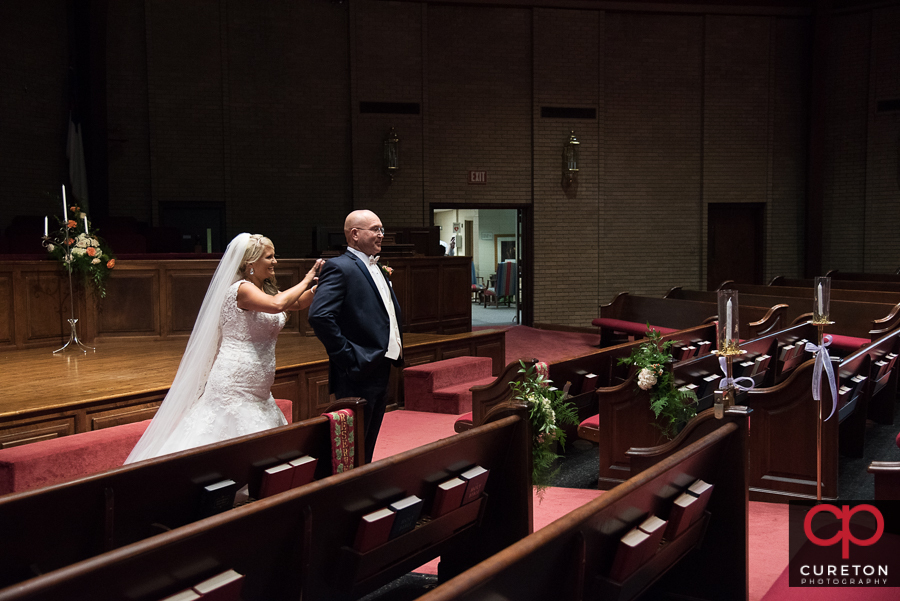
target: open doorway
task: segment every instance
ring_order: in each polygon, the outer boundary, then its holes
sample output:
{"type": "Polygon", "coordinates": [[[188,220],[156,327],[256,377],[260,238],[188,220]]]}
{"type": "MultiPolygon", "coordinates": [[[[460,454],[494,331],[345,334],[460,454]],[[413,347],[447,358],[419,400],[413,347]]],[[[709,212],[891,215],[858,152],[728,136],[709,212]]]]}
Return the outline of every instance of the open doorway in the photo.
{"type": "Polygon", "coordinates": [[[433,208],[433,223],[440,228],[441,245],[449,255],[471,257],[474,267],[476,282],[485,289],[483,295],[473,295],[472,310],[472,328],[505,326],[522,324],[524,311],[523,294],[525,289],[523,277],[526,272],[523,268],[524,210],[520,208],[472,208],[433,208]]]}

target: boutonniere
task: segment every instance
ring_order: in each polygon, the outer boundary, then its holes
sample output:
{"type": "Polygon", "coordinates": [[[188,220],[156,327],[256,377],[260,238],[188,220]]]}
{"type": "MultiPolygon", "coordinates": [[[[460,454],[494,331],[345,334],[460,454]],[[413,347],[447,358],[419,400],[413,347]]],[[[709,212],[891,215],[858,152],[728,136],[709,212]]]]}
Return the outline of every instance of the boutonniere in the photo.
{"type": "Polygon", "coordinates": [[[388,265],[383,265],[379,264],[380,270],[384,273],[386,277],[390,277],[393,273],[393,269],[388,265]]]}

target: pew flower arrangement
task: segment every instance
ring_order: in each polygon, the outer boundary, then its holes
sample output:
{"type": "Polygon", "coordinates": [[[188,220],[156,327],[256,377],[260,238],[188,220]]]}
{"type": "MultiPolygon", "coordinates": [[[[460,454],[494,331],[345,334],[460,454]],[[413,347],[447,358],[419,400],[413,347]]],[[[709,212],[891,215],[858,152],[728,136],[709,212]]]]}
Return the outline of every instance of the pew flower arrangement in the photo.
{"type": "Polygon", "coordinates": [[[630,356],[618,360],[619,364],[633,365],[637,370],[637,382],[639,389],[649,391],[651,408],[656,418],[656,425],[667,439],[673,439],[685,424],[696,415],[697,396],[692,392],[680,390],[675,386],[673,373],[665,367],[673,360],[669,350],[674,341],[663,341],[660,333],[650,327],[647,323],[646,341],[634,348],[630,356]]]}
{"type": "Polygon", "coordinates": [[[533,467],[532,482],[541,498],[551,480],[559,470],[552,467],[559,456],[556,452],[556,442],[563,448],[565,443],[565,431],[560,427],[565,424],[578,425],[578,416],[575,407],[567,401],[565,392],[550,387],[551,381],[548,377],[548,368],[546,362],[528,366],[520,359],[520,370],[521,378],[510,382],[513,393],[513,399],[523,402],[528,408],[533,433],[532,450],[533,467]]]}
{"type": "Polygon", "coordinates": [[[93,231],[86,230],[85,226],[89,224],[86,214],[77,206],[73,205],[69,209],[70,219],[66,222],[60,219],[60,238],[46,244],[49,255],[58,260],[67,271],[81,275],[85,283],[93,285],[102,299],[106,294],[105,284],[116,262],[112,251],[106,242],[93,231]],[[72,252],[67,252],[67,247],[72,252]]]}

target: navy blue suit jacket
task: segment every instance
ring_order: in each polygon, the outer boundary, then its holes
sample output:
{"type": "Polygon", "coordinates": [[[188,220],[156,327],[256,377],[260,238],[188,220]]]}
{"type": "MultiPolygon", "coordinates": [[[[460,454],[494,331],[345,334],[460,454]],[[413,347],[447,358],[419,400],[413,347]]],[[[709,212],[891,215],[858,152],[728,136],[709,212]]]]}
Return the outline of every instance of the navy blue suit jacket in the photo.
{"type": "MultiPolygon", "coordinates": [[[[387,310],[366,265],[355,254],[349,252],[325,262],[319,275],[318,286],[310,308],[308,320],[316,335],[325,347],[330,359],[329,390],[336,393],[336,383],[341,380],[346,383],[359,382],[365,387],[368,379],[378,380],[376,372],[382,366],[389,368],[388,360],[384,358],[388,348],[390,332],[390,322],[387,310]]],[[[382,274],[388,284],[399,328],[402,321],[400,306],[387,278],[382,274]]],[[[397,365],[402,365],[402,358],[393,362],[397,365]]]]}

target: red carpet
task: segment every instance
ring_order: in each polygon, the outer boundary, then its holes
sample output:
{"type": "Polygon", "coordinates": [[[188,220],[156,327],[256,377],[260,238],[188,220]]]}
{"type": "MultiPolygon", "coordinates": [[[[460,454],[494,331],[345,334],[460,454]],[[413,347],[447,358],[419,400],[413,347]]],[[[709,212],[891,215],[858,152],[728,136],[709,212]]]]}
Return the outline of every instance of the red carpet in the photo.
{"type": "MultiPolygon", "coordinates": [[[[788,518],[787,505],[751,502],[749,509],[749,539],[750,601],[784,601],[807,598],[838,599],[818,594],[819,589],[791,589],[787,587],[788,539],[788,518]]],[[[376,460],[444,438],[454,435],[453,424],[457,416],[451,415],[400,410],[386,413],[374,455],[376,460]]],[[[602,494],[599,490],[548,488],[542,501],[534,497],[534,529],[537,530],[602,494]]],[[[436,574],[439,560],[435,559],[415,570],[421,573],[436,574]]],[[[882,598],[869,595],[857,597],[843,596],[842,599],[860,598],[877,599],[882,598]]],[[[826,589],[840,592],[852,589],[826,589]]]]}

